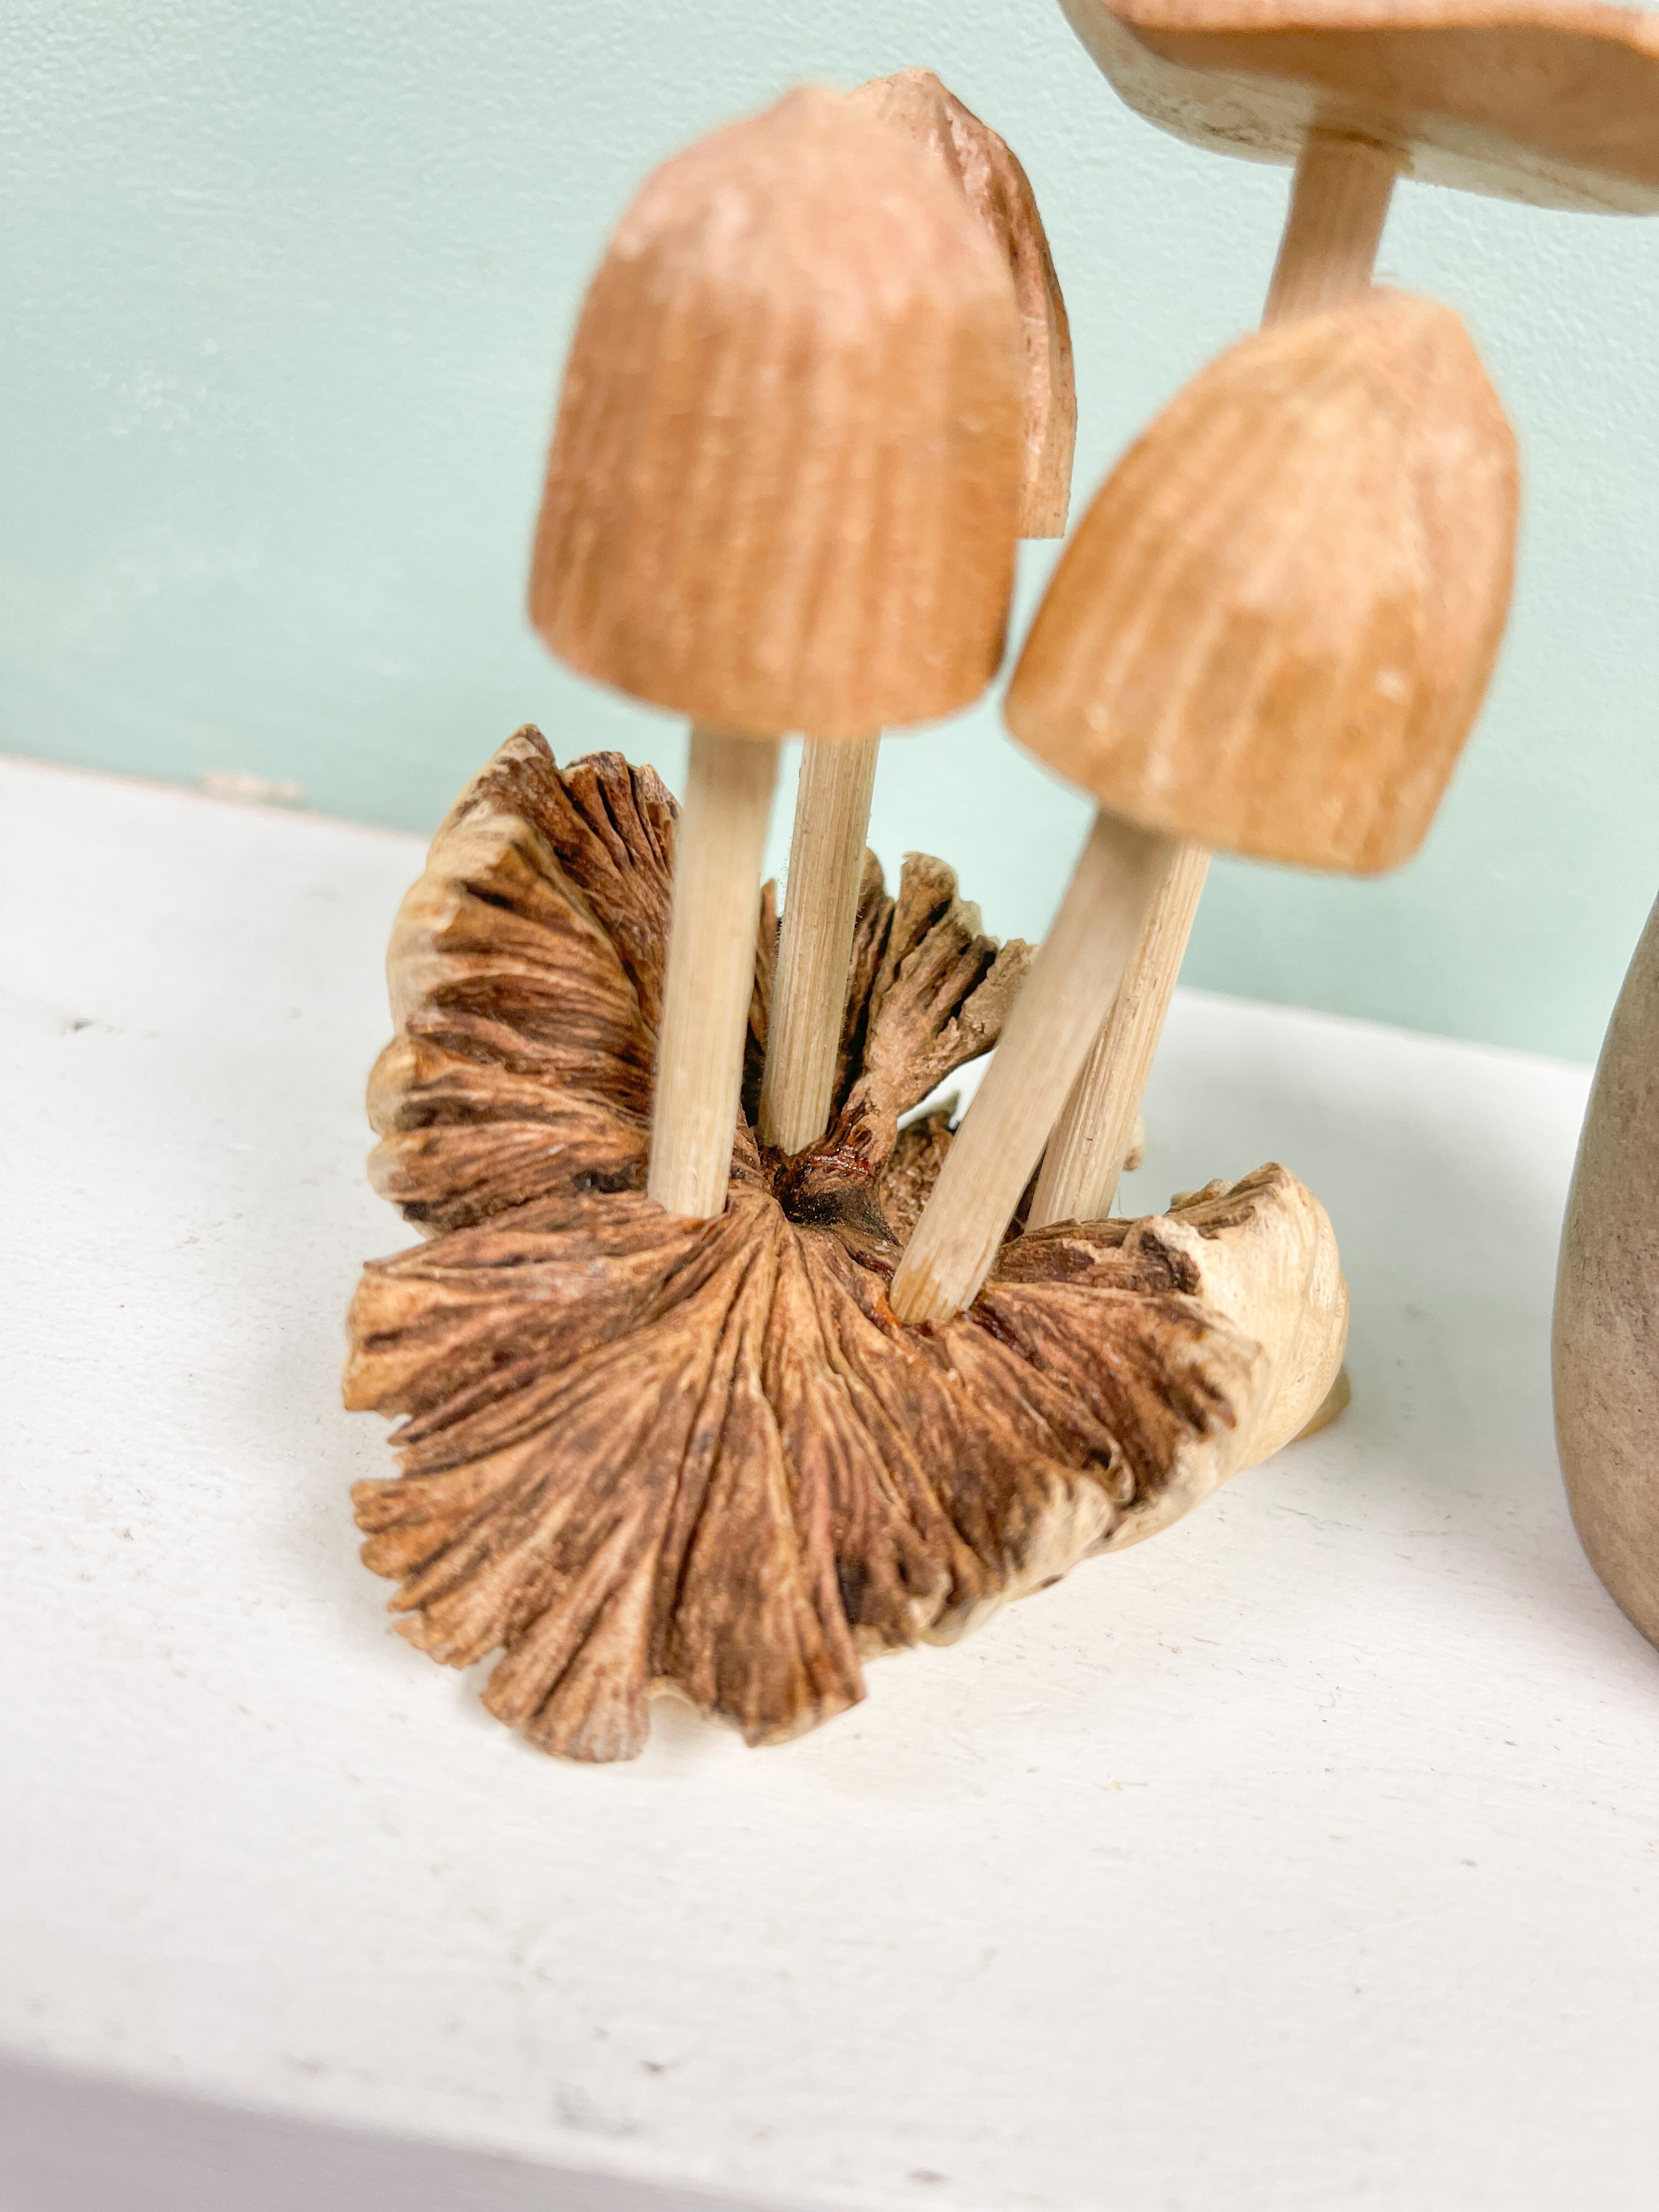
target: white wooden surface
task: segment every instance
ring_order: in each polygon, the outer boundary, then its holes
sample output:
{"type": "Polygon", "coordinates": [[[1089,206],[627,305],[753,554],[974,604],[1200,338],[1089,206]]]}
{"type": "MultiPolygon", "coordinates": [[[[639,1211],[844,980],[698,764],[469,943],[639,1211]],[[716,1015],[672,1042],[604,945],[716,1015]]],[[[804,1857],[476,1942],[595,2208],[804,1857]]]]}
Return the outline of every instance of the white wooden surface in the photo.
{"type": "Polygon", "coordinates": [[[866,1705],[807,1741],[763,1753],[671,1713],[635,1765],[567,1771],[525,1751],[385,1626],[382,1587],[356,1565],[347,1485],[386,1463],[380,1425],[337,1409],[342,1313],[359,1259],[408,1241],[362,1181],[362,1079],[386,1029],[379,966],[389,917],[420,856],[413,840],[18,765],[3,769],[5,1685],[0,1705],[0,2041],[13,2052],[0,2204],[35,2207],[666,2204],[648,2183],[781,2203],[1173,2212],[1358,2206],[1562,2208],[1651,2202],[1659,2142],[1659,1660],[1605,1600],[1575,1547],[1553,1463],[1544,1353],[1553,1249],[1585,1072],[1295,1012],[1180,998],[1148,1106],[1152,1146],[1132,1203],[1280,1157],[1320,1189],[1338,1223],[1355,1296],[1352,1413],[1144,1550],[1090,1565],[958,1648],[878,1664],[866,1705]],[[182,2151],[176,2102],[98,2087],[91,2076],[362,2130],[379,2185],[326,2147],[360,2139],[198,2112],[215,2151],[182,2151]],[[519,2161],[420,2160],[395,2139],[432,2139],[519,2161]]]}

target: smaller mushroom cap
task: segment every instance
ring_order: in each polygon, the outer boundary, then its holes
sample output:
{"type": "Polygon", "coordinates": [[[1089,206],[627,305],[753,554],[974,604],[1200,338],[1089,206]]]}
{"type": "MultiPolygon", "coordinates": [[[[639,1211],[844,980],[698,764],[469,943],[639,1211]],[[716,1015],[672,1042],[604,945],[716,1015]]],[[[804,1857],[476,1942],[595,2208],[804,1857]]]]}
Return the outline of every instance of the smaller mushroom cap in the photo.
{"type": "Polygon", "coordinates": [[[1514,434],[1465,328],[1448,307],[1402,293],[1379,289],[1335,310],[1262,331],[1237,343],[1194,378],[1122,459],[1073,535],[1029,636],[1006,702],[1008,726],[1028,748],[1123,817],[1214,847],[1310,867],[1371,874],[1409,858],[1425,835],[1483,696],[1507,616],[1517,516],[1518,475],[1514,434]]]}
{"type": "Polygon", "coordinates": [[[1408,173],[1420,179],[1547,206],[1637,213],[1659,212],[1659,21],[1592,0],[1060,0],[1072,27],[1127,105],[1186,141],[1258,160],[1293,161],[1310,126],[1370,137],[1398,148],[1408,173]]]}
{"type": "Polygon", "coordinates": [[[585,303],[567,367],[532,567],[531,618],[553,650],[579,671],[702,723],[737,733],[847,738],[945,715],[971,702],[994,675],[1000,658],[1013,566],[1021,469],[1023,350],[1008,266],[933,161],[829,90],[809,87],[690,147],[649,178],[617,228],[585,303]]]}
{"type": "Polygon", "coordinates": [[[1024,167],[1002,138],[953,95],[933,71],[914,67],[861,85],[848,97],[863,112],[900,130],[941,162],[1008,262],[1022,321],[1026,361],[1024,465],[1018,534],[1025,538],[1063,537],[1067,517],[1077,415],[1072,347],[1066,308],[1036,199],[1024,167]]]}

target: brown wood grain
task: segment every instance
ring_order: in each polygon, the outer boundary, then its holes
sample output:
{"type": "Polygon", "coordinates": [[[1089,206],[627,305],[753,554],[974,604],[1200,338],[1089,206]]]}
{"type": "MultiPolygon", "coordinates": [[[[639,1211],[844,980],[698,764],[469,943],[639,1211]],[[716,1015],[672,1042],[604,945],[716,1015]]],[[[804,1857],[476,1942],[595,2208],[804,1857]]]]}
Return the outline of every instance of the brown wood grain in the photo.
{"type": "Polygon", "coordinates": [[[389,964],[398,1029],[373,1079],[374,1181],[427,1235],[421,1246],[366,1267],[350,1311],[347,1403],[396,1417],[397,1476],[356,1490],[367,1564],[395,1581],[402,1632],[437,1660],[463,1667],[501,1651],[484,1698],[542,1749],[586,1759],[628,1758],[644,1746],[651,1697],[671,1689],[760,1743],[799,1733],[862,1697],[864,1656],[960,1635],[1002,1602],[1164,1525],[1299,1429],[1330,1385],[1346,1311],[1329,1222],[1280,1168],[1201,1192],[1164,1217],[1016,1237],[970,1313],[943,1329],[903,1328],[887,1299],[903,1239],[951,1144],[939,1115],[901,1133],[900,1120],[957,1066],[994,1045],[1030,954],[988,938],[942,862],[913,858],[891,896],[872,862],[860,890],[832,1128],[801,1154],[763,1152],[750,1132],[775,955],[775,908],[762,904],[745,1094],[722,1215],[703,1221],[667,1213],[643,1192],[662,935],[673,865],[675,806],[653,774],[605,754],[559,770],[540,734],[526,729],[506,744],[452,811],[398,917],[389,964]]]}

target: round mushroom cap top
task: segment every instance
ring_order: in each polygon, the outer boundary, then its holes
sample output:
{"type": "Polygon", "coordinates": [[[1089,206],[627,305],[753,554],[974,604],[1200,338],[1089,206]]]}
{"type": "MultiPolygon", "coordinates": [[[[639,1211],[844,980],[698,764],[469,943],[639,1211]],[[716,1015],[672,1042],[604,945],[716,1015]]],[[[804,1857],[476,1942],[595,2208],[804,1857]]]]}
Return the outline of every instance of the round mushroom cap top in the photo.
{"type": "Polygon", "coordinates": [[[847,738],[950,714],[978,696],[1000,664],[1011,591],[1021,478],[1024,358],[1019,319],[1006,262],[933,160],[830,90],[807,87],[683,151],[649,178],[617,228],[586,299],[567,365],[532,558],[529,611],[544,641],[574,669],[709,726],[739,734],[847,738]]]}
{"type": "Polygon", "coordinates": [[[1484,695],[1507,616],[1519,507],[1514,434],[1464,326],[1448,307],[1403,293],[1378,289],[1330,312],[1272,327],[1237,343],[1190,382],[1118,464],[1071,538],[1029,636],[1006,702],[1009,727],[1027,747],[1121,817],[1215,848],[1316,868],[1370,874],[1408,859],[1425,833],[1484,695]]]}
{"type": "Polygon", "coordinates": [[[1073,28],[1126,103],[1188,142],[1259,160],[1293,161],[1309,129],[1316,126],[1377,140],[1399,149],[1404,171],[1419,179],[1544,206],[1637,213],[1659,212],[1659,22],[1631,10],[1581,0],[1060,0],[1073,28]]]}
{"type": "Polygon", "coordinates": [[[1018,304],[1025,347],[1024,463],[1018,532],[1024,538],[1063,537],[1067,517],[1077,415],[1072,347],[1065,305],[1035,197],[1023,167],[1004,140],[952,94],[933,71],[915,67],[862,84],[848,97],[861,112],[903,131],[942,164],[1007,261],[1018,304]]]}

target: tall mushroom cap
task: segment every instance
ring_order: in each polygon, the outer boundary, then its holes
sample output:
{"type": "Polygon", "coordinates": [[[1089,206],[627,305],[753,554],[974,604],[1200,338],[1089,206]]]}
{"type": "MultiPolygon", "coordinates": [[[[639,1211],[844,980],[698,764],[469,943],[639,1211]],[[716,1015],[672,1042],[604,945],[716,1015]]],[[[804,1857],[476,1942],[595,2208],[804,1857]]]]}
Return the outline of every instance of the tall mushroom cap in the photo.
{"type": "Polygon", "coordinates": [[[1519,503],[1514,434],[1462,324],[1448,307],[1400,292],[1378,289],[1341,308],[1248,337],[1195,377],[1121,461],[1073,536],[1029,637],[1006,700],[1008,726],[1024,744],[1113,811],[1144,826],[1270,860],[1369,874],[1407,859],[1424,836],[1485,692],[1507,615],[1519,503]]]}
{"type": "Polygon", "coordinates": [[[848,97],[865,114],[904,132],[942,165],[1008,262],[1021,319],[1026,362],[1023,474],[1018,530],[1023,538],[1063,537],[1067,516],[1077,417],[1073,357],[1067,315],[1036,202],[1024,167],[1003,139],[952,94],[933,71],[915,67],[866,82],[848,97]]]}
{"type": "Polygon", "coordinates": [[[1632,10],[1578,0],[1060,0],[1073,28],[1127,106],[1188,142],[1258,160],[1292,161],[1312,126],[1375,139],[1399,149],[1406,172],[1420,179],[1547,206],[1638,213],[1659,212],[1659,23],[1632,10]]]}
{"type": "Polygon", "coordinates": [[[1022,349],[1007,264],[932,160],[833,93],[807,87],[675,156],[648,179],[617,228],[585,302],[566,371],[532,566],[531,618],[552,649],[579,671],[720,730],[769,737],[800,728],[836,738],[945,715],[975,698],[999,665],[1012,580],[1021,471],[1022,349]]]}

